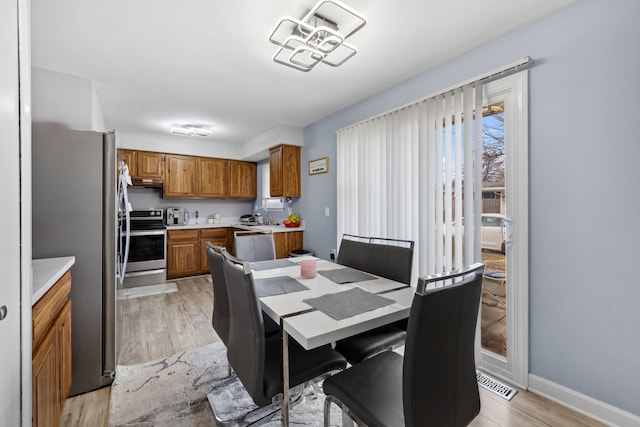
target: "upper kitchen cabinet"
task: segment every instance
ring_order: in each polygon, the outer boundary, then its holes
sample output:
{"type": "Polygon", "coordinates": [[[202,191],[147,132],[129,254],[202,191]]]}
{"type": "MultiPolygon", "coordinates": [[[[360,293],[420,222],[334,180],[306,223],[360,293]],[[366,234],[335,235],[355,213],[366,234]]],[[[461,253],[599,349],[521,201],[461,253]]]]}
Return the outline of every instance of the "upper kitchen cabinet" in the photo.
{"type": "Polygon", "coordinates": [[[229,162],[227,159],[209,158],[200,158],[199,178],[200,184],[199,194],[203,197],[208,198],[227,198],[229,177],[229,162]]]}
{"type": "Polygon", "coordinates": [[[130,176],[135,177],[137,173],[136,166],[137,166],[136,155],[136,151],[123,149],[119,149],[117,152],[118,168],[119,166],[119,162],[122,161],[128,166],[130,176]]]}
{"type": "Polygon", "coordinates": [[[198,198],[198,175],[200,159],[196,157],[179,155],[171,155],[167,154],[165,157],[165,180],[163,188],[163,198],[198,198]]]}
{"type": "Polygon", "coordinates": [[[300,146],[281,145],[270,149],[270,197],[300,197],[301,191],[300,146]]]}
{"type": "Polygon", "coordinates": [[[229,160],[229,189],[228,196],[229,198],[250,199],[256,199],[257,195],[257,170],[256,163],[234,160],[229,160]]]}
{"type": "Polygon", "coordinates": [[[154,152],[138,151],[136,154],[136,171],[135,177],[145,179],[164,179],[164,170],[165,154],[154,152]]]}

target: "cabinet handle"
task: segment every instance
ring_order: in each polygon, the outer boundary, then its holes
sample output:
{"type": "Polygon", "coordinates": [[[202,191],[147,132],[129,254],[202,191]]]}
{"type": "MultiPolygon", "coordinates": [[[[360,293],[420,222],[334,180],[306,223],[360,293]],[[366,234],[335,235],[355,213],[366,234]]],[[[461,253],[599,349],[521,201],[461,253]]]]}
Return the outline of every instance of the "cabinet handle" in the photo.
{"type": "Polygon", "coordinates": [[[0,321],[4,319],[7,315],[7,309],[6,305],[2,305],[4,306],[0,307],[0,321]]]}

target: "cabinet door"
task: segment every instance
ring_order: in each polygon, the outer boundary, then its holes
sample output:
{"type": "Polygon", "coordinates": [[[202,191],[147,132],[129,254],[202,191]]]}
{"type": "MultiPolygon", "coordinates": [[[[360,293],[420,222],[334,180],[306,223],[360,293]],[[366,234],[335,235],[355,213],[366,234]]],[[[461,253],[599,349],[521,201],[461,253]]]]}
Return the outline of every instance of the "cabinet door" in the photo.
{"type": "Polygon", "coordinates": [[[172,278],[196,275],[200,271],[199,264],[199,241],[176,242],[171,242],[168,244],[167,265],[167,277],[172,278]]]}
{"type": "Polygon", "coordinates": [[[225,159],[207,158],[200,158],[200,171],[199,175],[200,187],[200,196],[210,198],[225,198],[227,194],[229,173],[228,168],[229,161],[225,159]]]}
{"type": "Polygon", "coordinates": [[[32,394],[33,416],[33,426],[42,427],[57,427],[61,415],[60,402],[59,379],[59,373],[57,357],[57,336],[55,328],[50,328],[32,358],[32,394]]]}
{"type": "Polygon", "coordinates": [[[62,412],[67,397],[71,388],[72,382],[72,302],[68,300],[61,311],[54,328],[57,330],[58,340],[58,347],[60,383],[60,411],[62,412]]]}
{"type": "Polygon", "coordinates": [[[274,238],[274,243],[276,250],[276,258],[287,258],[290,251],[303,248],[303,232],[298,231],[296,232],[281,232],[273,234],[274,238]]]}
{"type": "Polygon", "coordinates": [[[256,181],[257,177],[256,172],[256,164],[251,162],[238,161],[234,160],[229,160],[229,197],[234,198],[255,199],[257,196],[257,185],[256,181]]]}
{"type": "Polygon", "coordinates": [[[165,155],[161,153],[139,151],[136,153],[137,165],[137,173],[136,177],[141,178],[155,178],[162,179],[164,176],[164,165],[165,155]]]}
{"type": "Polygon", "coordinates": [[[283,147],[280,146],[270,149],[270,197],[283,197],[283,176],[282,172],[283,168],[283,147]]]}
{"type": "MultiPolygon", "coordinates": [[[[137,171],[136,152],[132,150],[118,149],[117,155],[118,165],[115,167],[119,168],[119,161],[123,161],[128,167],[130,176],[134,178],[137,177],[137,171]]],[[[119,175],[119,170],[118,168],[117,172],[119,175]]]]}
{"type": "Polygon", "coordinates": [[[210,273],[210,268],[207,255],[206,248],[206,243],[210,242],[217,246],[226,247],[227,245],[227,241],[226,236],[223,238],[218,237],[216,238],[208,238],[200,240],[200,246],[201,256],[200,265],[201,269],[199,273],[206,274],[210,273]]]}
{"type": "Polygon", "coordinates": [[[206,249],[206,244],[208,241],[218,246],[227,247],[227,227],[223,228],[208,228],[200,229],[200,248],[201,256],[200,263],[201,273],[206,274],[210,273],[210,271],[206,249]]]}
{"type": "Polygon", "coordinates": [[[274,197],[300,197],[301,193],[300,149],[298,146],[282,145],[281,146],[270,149],[270,195],[274,197]]]}
{"type": "Polygon", "coordinates": [[[197,180],[197,175],[199,159],[195,157],[175,155],[167,155],[165,159],[165,180],[163,188],[163,198],[196,198],[198,193],[197,180]]]}

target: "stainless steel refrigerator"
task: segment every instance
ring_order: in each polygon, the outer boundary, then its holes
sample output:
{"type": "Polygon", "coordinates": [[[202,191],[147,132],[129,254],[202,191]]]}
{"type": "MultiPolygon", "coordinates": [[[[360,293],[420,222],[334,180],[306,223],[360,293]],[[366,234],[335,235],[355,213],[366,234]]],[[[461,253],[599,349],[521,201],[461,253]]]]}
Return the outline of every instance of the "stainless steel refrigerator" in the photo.
{"type": "Polygon", "coordinates": [[[116,297],[120,288],[118,258],[123,258],[120,248],[123,227],[119,217],[119,175],[116,165],[116,144],[115,133],[71,130],[62,125],[54,123],[34,123],[32,129],[33,259],[74,255],[76,261],[71,270],[72,280],[71,298],[72,304],[72,353],[73,375],[70,396],[100,388],[112,382],[117,361],[120,338],[119,326],[122,316],[116,297]]]}

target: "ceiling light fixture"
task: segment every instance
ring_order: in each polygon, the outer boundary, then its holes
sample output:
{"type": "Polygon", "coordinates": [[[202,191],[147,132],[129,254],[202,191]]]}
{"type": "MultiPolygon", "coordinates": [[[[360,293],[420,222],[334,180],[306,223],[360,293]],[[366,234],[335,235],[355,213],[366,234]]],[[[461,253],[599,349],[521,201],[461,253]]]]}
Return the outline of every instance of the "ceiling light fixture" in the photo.
{"type": "Polygon", "coordinates": [[[357,53],[356,47],[344,41],[366,25],[366,18],[361,14],[337,0],[320,0],[301,20],[288,16],[283,16],[276,24],[269,37],[269,41],[279,47],[272,59],[277,63],[305,72],[312,70],[317,64],[322,63],[334,67],[340,66],[357,53]]]}
{"type": "Polygon", "coordinates": [[[206,137],[211,135],[212,131],[208,129],[205,129],[201,127],[192,125],[183,125],[185,126],[172,127],[170,131],[171,133],[183,136],[199,136],[206,137]]]}

